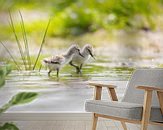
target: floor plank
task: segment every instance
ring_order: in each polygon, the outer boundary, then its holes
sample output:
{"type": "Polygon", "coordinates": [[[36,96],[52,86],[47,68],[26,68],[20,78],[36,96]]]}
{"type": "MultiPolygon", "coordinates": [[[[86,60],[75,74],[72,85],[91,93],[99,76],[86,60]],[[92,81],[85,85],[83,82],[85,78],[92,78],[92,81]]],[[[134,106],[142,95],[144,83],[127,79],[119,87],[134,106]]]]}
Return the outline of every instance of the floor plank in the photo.
{"type": "MultiPolygon", "coordinates": [[[[90,120],[70,120],[72,121],[64,120],[59,120],[55,121],[16,121],[12,123],[15,123],[20,130],[91,130],[91,124],[92,124],[90,120]]],[[[122,130],[122,126],[121,126],[120,122],[109,120],[100,120],[98,121],[97,130],[122,130]]],[[[1,125],[3,123],[1,122],[0,122],[1,125]]],[[[132,129],[131,127],[130,125],[130,129],[132,129]]]]}

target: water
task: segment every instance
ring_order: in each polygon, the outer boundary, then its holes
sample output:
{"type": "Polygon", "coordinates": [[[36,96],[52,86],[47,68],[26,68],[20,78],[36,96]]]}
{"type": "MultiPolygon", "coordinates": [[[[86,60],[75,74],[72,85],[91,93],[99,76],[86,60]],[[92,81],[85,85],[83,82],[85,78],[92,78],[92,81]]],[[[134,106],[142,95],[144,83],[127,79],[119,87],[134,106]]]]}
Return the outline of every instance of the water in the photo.
{"type": "MultiPolygon", "coordinates": [[[[84,103],[86,99],[92,99],[93,95],[93,88],[88,85],[89,80],[90,81],[103,82],[111,84],[114,84],[118,86],[117,91],[120,100],[123,96],[127,82],[132,73],[135,68],[142,67],[156,67],[159,63],[157,62],[152,63],[151,59],[141,59],[137,58],[123,59],[106,59],[106,57],[100,58],[98,56],[96,61],[92,60],[91,62],[84,66],[82,71],[82,75],[75,74],[75,69],[70,66],[63,68],[60,73],[60,78],[56,78],[56,72],[53,72],[51,77],[48,77],[47,72],[48,71],[43,68],[40,72],[36,71],[22,71],[20,72],[16,71],[12,71],[7,77],[5,86],[1,89],[0,94],[0,105],[2,105],[9,100],[12,96],[21,91],[32,92],[38,92],[39,96],[34,102],[25,105],[15,106],[8,110],[8,112],[29,112],[27,111],[34,112],[45,112],[49,111],[56,112],[62,111],[66,112],[73,111],[84,112],[84,103]],[[149,62],[151,66],[148,64],[149,62]]],[[[107,91],[103,91],[103,98],[108,98],[108,94],[107,91]]]]}

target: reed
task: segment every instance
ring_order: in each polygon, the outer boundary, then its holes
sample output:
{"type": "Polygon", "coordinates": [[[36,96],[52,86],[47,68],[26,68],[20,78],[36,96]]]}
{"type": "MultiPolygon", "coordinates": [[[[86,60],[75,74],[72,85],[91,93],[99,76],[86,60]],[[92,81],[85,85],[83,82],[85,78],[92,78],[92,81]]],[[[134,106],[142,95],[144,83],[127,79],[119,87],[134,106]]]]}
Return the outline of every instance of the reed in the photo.
{"type": "Polygon", "coordinates": [[[40,72],[42,68],[42,63],[39,68],[39,72],[40,72]]]}
{"type": "Polygon", "coordinates": [[[13,56],[10,52],[8,48],[6,47],[2,41],[0,41],[1,45],[3,46],[10,56],[15,64],[18,70],[20,71],[22,69],[20,67],[13,56]]]}
{"type": "Polygon", "coordinates": [[[45,30],[45,31],[41,44],[39,51],[37,55],[37,57],[34,64],[33,69],[34,71],[37,64],[39,58],[44,44],[45,44],[45,40],[48,29],[51,21],[51,19],[49,19],[47,26],[45,30]]]}
{"type": "Polygon", "coordinates": [[[31,70],[31,61],[29,49],[29,44],[28,43],[27,36],[24,23],[23,17],[21,11],[19,11],[19,13],[21,20],[21,24],[20,22],[21,26],[22,32],[24,43],[25,49],[25,53],[27,58],[28,66],[29,68],[27,69],[31,70]]]}
{"type": "MultiPolygon", "coordinates": [[[[35,70],[42,50],[44,43],[45,45],[45,40],[47,33],[51,20],[50,18],[48,22],[48,23],[45,29],[45,30],[41,43],[38,53],[36,57],[36,61],[35,59],[33,67],[32,66],[31,58],[29,50],[29,45],[27,37],[27,35],[26,31],[23,17],[21,11],[19,11],[19,14],[21,19],[20,23],[22,36],[23,36],[24,48],[22,46],[19,39],[17,34],[16,31],[13,20],[12,16],[10,11],[9,10],[10,25],[16,40],[17,46],[19,50],[19,52],[21,56],[21,57],[25,70],[35,70]]],[[[16,66],[19,69],[17,70],[22,70],[17,62],[8,48],[0,41],[0,42],[2,45],[6,50],[14,62],[16,66]]],[[[41,66],[40,65],[39,71],[41,70],[41,66]]]]}
{"type": "Polygon", "coordinates": [[[18,45],[19,51],[24,65],[25,69],[26,70],[27,70],[25,58],[22,47],[19,40],[17,35],[15,29],[12,17],[10,10],[9,12],[10,20],[10,24],[15,37],[17,45],[18,45]]]}

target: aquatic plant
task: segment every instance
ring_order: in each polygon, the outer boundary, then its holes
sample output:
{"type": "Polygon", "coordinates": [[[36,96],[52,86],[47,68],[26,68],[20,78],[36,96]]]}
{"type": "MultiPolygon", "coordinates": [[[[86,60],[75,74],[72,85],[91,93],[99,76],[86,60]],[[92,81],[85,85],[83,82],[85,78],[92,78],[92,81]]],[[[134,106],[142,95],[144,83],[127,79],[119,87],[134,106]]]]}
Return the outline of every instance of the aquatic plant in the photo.
{"type": "Polygon", "coordinates": [[[22,70],[21,69],[17,62],[13,56],[10,52],[10,50],[6,47],[2,41],[0,41],[1,44],[5,49],[15,64],[18,70],[22,70]]]}
{"type": "MultiPolygon", "coordinates": [[[[34,92],[20,92],[18,93],[10,99],[7,103],[0,107],[0,115],[4,112],[6,111],[13,106],[18,105],[20,105],[24,104],[29,103],[36,99],[38,95],[38,93],[34,92]]],[[[11,66],[9,65],[3,65],[1,66],[0,67],[0,87],[2,87],[5,83],[5,78],[11,71],[11,66]]],[[[2,126],[0,126],[0,130],[19,130],[19,129],[15,124],[11,123],[4,123],[4,125],[2,126]]]]}
{"type": "Polygon", "coordinates": [[[37,57],[33,67],[33,71],[34,70],[37,64],[39,58],[44,44],[45,44],[45,40],[47,33],[51,20],[52,19],[50,19],[45,30],[45,31],[41,44],[37,57]]]}
{"type": "MultiPolygon", "coordinates": [[[[44,43],[45,45],[45,40],[47,33],[51,20],[50,18],[49,21],[45,30],[41,43],[38,53],[36,56],[36,58],[33,64],[32,61],[29,50],[29,45],[27,37],[27,35],[24,23],[23,17],[21,11],[19,11],[19,13],[21,20],[20,24],[21,28],[21,32],[23,37],[24,45],[24,49],[23,46],[20,41],[16,32],[15,26],[13,20],[11,13],[12,12],[9,12],[10,22],[11,28],[15,37],[18,49],[19,49],[19,53],[21,57],[21,59],[23,63],[24,69],[27,70],[35,70],[42,50],[44,43]],[[33,65],[33,66],[32,68],[32,63],[33,65]]],[[[14,57],[11,52],[5,45],[1,40],[0,42],[1,44],[5,49],[10,56],[16,66],[17,69],[19,70],[23,70],[22,67],[22,65],[19,65],[17,61],[14,57]]]]}
{"type": "Polygon", "coordinates": [[[15,37],[16,41],[19,51],[20,54],[25,68],[27,71],[26,62],[26,61],[24,53],[22,47],[20,43],[20,40],[18,38],[14,25],[13,20],[11,14],[11,13],[9,10],[10,22],[11,28],[15,37]]]}
{"type": "Polygon", "coordinates": [[[27,36],[24,23],[23,17],[21,13],[21,11],[19,11],[19,14],[21,18],[21,24],[20,22],[21,25],[23,37],[25,49],[25,53],[27,58],[28,66],[29,68],[27,69],[31,69],[31,60],[29,51],[29,47],[28,43],[27,36]]]}

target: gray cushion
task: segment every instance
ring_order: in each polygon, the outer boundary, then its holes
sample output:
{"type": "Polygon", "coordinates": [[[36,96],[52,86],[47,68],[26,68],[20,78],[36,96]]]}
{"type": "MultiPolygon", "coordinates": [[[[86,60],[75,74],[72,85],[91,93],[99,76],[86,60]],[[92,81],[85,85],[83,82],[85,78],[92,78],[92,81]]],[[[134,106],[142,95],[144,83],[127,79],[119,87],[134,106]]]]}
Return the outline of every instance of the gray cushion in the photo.
{"type": "MultiPolygon", "coordinates": [[[[92,112],[105,115],[117,117],[128,119],[135,120],[141,120],[142,116],[142,112],[143,108],[142,104],[131,103],[125,102],[118,102],[114,101],[110,102],[105,100],[86,100],[85,105],[85,110],[88,112],[92,112]]],[[[162,122],[163,122],[163,117],[161,113],[160,108],[156,107],[153,107],[151,113],[151,121],[162,122]]]]}

